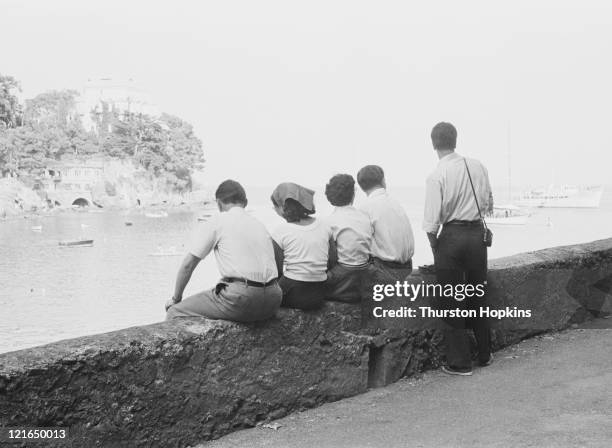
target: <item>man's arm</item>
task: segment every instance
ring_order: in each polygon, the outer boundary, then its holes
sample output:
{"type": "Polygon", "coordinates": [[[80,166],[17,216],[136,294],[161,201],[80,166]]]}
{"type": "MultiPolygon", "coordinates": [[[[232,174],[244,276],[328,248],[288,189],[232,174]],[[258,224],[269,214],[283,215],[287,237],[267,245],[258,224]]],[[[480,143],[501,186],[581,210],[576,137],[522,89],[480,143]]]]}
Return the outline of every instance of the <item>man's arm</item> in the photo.
{"type": "Polygon", "coordinates": [[[438,243],[438,241],[437,234],[428,232],[427,235],[432,251],[435,251],[437,247],[438,243]]]}
{"type": "Polygon", "coordinates": [[[179,269],[176,280],[175,287],[174,298],[177,303],[181,301],[183,292],[189,281],[194,270],[201,260],[201,259],[189,253],[183,260],[179,269]]]}
{"type": "Polygon", "coordinates": [[[209,221],[204,224],[198,226],[193,234],[188,253],[182,262],[177,274],[175,285],[174,295],[166,304],[166,310],[174,304],[179,303],[182,299],[182,295],[185,288],[188,283],[195,268],[199,263],[203,259],[215,248],[218,243],[219,237],[219,230],[220,224],[218,214],[209,221]]]}
{"type": "Polygon", "coordinates": [[[430,177],[427,181],[426,186],[425,211],[424,212],[423,229],[426,233],[433,252],[437,248],[438,240],[437,236],[441,221],[442,207],[442,191],[439,182],[435,179],[430,177]]]}
{"type": "Polygon", "coordinates": [[[484,210],[485,215],[486,214],[492,214],[494,210],[494,202],[492,190],[489,179],[488,172],[485,167],[484,171],[485,177],[485,184],[488,191],[489,192],[487,200],[487,205],[484,210]]]}
{"type": "Polygon", "coordinates": [[[175,285],[174,296],[165,304],[166,311],[173,305],[181,302],[184,290],[188,283],[194,270],[201,260],[201,259],[189,253],[183,260],[177,274],[175,285]]]}

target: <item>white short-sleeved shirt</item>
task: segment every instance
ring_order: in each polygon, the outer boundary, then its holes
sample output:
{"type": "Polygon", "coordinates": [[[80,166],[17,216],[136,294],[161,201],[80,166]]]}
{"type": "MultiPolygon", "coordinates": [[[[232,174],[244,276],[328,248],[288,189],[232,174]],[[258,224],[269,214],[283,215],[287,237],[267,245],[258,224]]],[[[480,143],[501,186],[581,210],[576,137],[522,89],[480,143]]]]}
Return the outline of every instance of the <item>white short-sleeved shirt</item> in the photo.
{"type": "Polygon", "coordinates": [[[221,276],[240,278],[265,283],[277,277],[278,273],[276,266],[272,241],[270,236],[263,224],[249,214],[241,207],[234,207],[226,211],[214,216],[196,230],[190,248],[190,253],[199,258],[205,258],[213,249],[221,276]]]}
{"type": "Polygon", "coordinates": [[[494,205],[487,169],[478,160],[465,158],[454,152],[440,159],[434,172],[426,179],[426,195],[423,228],[428,233],[437,233],[441,225],[453,220],[461,220],[474,221],[480,219],[478,210],[465,164],[467,163],[478,200],[478,205],[483,215],[494,205]]]}
{"type": "Polygon", "coordinates": [[[411,259],[414,253],[414,235],[409,219],[405,211],[399,203],[388,195],[384,188],[379,188],[370,193],[359,208],[369,216],[373,229],[373,239],[371,247],[371,252],[373,256],[382,260],[403,263],[411,259]]]}
{"type": "Polygon", "coordinates": [[[283,275],[290,279],[301,281],[324,281],[328,278],[326,273],[329,253],[329,242],[331,235],[331,230],[327,224],[316,218],[313,223],[305,226],[292,223],[284,223],[278,226],[272,233],[273,239],[284,252],[284,270],[283,275]]]}
{"type": "Polygon", "coordinates": [[[331,229],[334,241],[336,241],[338,261],[343,264],[354,266],[365,264],[369,260],[373,229],[368,216],[365,212],[359,210],[352,206],[341,206],[335,208],[332,214],[325,219],[325,221],[331,229]]]}

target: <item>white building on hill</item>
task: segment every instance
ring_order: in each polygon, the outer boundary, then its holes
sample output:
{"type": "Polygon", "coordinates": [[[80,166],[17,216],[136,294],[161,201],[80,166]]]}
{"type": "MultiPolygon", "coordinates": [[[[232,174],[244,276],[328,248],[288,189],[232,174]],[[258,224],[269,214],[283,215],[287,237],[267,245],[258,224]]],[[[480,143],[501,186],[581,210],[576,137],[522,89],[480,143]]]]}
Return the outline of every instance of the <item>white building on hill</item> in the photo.
{"type": "Polygon", "coordinates": [[[160,112],[148,93],[137,85],[133,79],[121,80],[109,78],[101,78],[97,79],[89,79],[83,88],[80,95],[77,100],[77,108],[83,125],[86,130],[90,130],[97,131],[95,122],[92,118],[92,114],[101,114],[104,109],[104,104],[108,105],[109,110],[115,110],[121,113],[126,113],[145,114],[154,117],[159,116],[160,112]]]}

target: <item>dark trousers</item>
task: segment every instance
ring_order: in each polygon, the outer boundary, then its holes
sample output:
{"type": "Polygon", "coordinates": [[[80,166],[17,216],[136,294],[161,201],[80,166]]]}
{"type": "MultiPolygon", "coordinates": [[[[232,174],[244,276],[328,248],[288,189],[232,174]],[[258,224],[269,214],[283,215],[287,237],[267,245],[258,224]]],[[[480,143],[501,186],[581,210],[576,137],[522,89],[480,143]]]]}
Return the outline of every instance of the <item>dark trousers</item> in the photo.
{"type": "Polygon", "coordinates": [[[364,288],[364,283],[368,272],[369,264],[357,266],[342,265],[338,263],[331,269],[327,272],[327,289],[326,300],[337,301],[349,303],[360,303],[362,299],[364,288]]]}
{"type": "Polygon", "coordinates": [[[327,290],[325,281],[317,282],[310,282],[294,280],[283,276],[279,279],[278,283],[282,291],[282,298],[281,307],[295,308],[303,310],[311,310],[319,308],[322,306],[327,290]]]}
{"type": "MultiPolygon", "coordinates": [[[[454,225],[450,224],[444,226],[439,236],[437,248],[434,252],[437,282],[442,285],[476,285],[485,283],[487,276],[487,249],[483,242],[483,229],[481,225],[454,225]]],[[[486,362],[490,355],[490,327],[487,319],[478,317],[470,318],[453,317],[443,319],[446,324],[445,336],[446,354],[447,363],[450,367],[460,369],[471,369],[472,365],[471,360],[469,338],[466,329],[471,328],[474,332],[477,344],[479,362],[486,362]]],[[[475,297],[465,298],[461,301],[456,300],[459,296],[451,298],[437,298],[436,302],[441,309],[448,309],[475,310],[478,316],[480,306],[486,306],[486,295],[481,298],[475,297]]]]}

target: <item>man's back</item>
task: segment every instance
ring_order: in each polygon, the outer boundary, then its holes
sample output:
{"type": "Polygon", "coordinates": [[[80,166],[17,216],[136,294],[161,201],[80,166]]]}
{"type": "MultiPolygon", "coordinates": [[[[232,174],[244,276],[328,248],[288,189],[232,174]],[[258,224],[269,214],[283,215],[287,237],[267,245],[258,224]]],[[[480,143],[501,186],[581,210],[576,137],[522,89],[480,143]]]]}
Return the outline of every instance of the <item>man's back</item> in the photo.
{"type": "Polygon", "coordinates": [[[397,201],[389,196],[384,188],[380,188],[371,192],[359,208],[369,216],[373,229],[373,237],[371,249],[372,256],[387,261],[405,263],[412,258],[414,251],[414,238],[412,228],[408,217],[405,211],[397,201]]]}
{"type": "Polygon", "coordinates": [[[480,209],[483,215],[492,205],[491,189],[487,170],[479,160],[466,158],[456,153],[452,153],[440,159],[436,168],[427,179],[426,186],[426,192],[425,213],[423,227],[426,232],[436,233],[440,225],[454,220],[465,221],[475,221],[479,219],[478,209],[466,167],[467,163],[480,209]]]}
{"type": "Polygon", "coordinates": [[[241,207],[235,207],[216,216],[199,228],[192,244],[191,253],[199,258],[203,258],[214,249],[220,273],[224,277],[237,277],[265,283],[278,276],[277,272],[272,242],[271,238],[264,225],[250,215],[241,207]]]}
{"type": "Polygon", "coordinates": [[[370,254],[372,238],[372,228],[369,216],[364,212],[350,205],[344,206],[336,207],[333,213],[325,219],[325,220],[331,228],[333,237],[336,242],[337,247],[338,261],[346,265],[360,265],[367,262],[370,254]]]}

